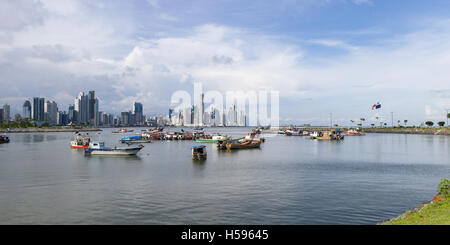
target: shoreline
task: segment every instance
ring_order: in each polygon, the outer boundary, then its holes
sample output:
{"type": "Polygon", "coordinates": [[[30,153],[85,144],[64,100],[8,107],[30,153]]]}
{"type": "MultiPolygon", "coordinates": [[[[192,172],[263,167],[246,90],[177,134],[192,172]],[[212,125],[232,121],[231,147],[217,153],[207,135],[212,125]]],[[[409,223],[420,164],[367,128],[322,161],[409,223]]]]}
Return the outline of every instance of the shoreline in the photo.
{"type": "Polygon", "coordinates": [[[450,225],[450,200],[438,198],[438,194],[432,201],[423,203],[419,206],[407,211],[402,214],[398,216],[382,222],[376,224],[379,225],[450,225]]]}
{"type": "MultiPolygon", "coordinates": [[[[376,133],[399,134],[408,134],[431,135],[450,135],[450,127],[436,128],[430,128],[408,127],[395,127],[377,128],[365,127],[361,130],[366,133],[376,133]]],[[[306,131],[325,131],[331,129],[324,127],[299,127],[306,131]]],[[[333,127],[331,130],[338,128],[342,131],[346,131],[352,128],[357,128],[355,127],[333,127]]]]}
{"type": "Polygon", "coordinates": [[[0,130],[0,133],[36,133],[65,132],[93,132],[102,131],[101,129],[97,128],[13,128],[8,131],[9,130],[0,130]]]}

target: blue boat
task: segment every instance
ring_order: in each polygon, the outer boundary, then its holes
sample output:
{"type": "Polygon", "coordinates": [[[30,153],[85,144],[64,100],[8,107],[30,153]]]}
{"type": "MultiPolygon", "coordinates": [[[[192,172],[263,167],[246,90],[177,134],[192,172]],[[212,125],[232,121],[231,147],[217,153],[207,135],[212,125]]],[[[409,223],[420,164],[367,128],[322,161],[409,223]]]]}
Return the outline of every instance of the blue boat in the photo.
{"type": "Polygon", "coordinates": [[[128,137],[124,137],[119,141],[122,143],[150,143],[151,141],[147,139],[145,139],[141,136],[130,136],[128,137]]]}

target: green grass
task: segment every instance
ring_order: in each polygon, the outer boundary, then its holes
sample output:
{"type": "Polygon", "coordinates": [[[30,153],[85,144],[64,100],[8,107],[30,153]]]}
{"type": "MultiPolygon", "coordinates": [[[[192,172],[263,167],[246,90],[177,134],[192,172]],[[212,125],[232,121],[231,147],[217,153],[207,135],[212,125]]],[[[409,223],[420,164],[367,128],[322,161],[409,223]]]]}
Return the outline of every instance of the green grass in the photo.
{"type": "Polygon", "coordinates": [[[450,225],[450,200],[446,200],[436,203],[428,204],[428,205],[418,210],[413,211],[409,211],[395,219],[381,224],[386,225],[450,225]]]}

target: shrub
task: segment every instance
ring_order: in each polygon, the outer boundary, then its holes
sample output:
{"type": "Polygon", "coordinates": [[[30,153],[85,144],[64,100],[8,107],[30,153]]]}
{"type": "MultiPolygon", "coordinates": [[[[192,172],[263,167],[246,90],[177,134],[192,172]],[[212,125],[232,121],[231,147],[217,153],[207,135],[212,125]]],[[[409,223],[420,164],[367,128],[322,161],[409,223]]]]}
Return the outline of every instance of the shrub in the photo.
{"type": "Polygon", "coordinates": [[[446,179],[442,179],[439,185],[438,186],[438,194],[443,197],[445,198],[449,198],[450,196],[450,181],[446,179]]]}

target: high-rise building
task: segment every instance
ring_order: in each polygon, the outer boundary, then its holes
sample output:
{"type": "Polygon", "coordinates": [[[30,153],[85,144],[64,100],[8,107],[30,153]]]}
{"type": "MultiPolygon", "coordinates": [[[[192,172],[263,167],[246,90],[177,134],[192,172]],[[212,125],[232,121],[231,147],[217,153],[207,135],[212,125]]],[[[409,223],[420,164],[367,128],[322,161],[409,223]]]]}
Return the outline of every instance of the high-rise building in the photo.
{"type": "Polygon", "coordinates": [[[57,103],[54,101],[47,101],[45,104],[44,112],[47,117],[46,119],[50,125],[56,125],[58,124],[57,117],[58,110],[57,103]]]}
{"type": "Polygon", "coordinates": [[[25,119],[31,119],[31,115],[32,109],[31,104],[29,100],[26,100],[23,105],[23,111],[22,118],[25,119]]]}
{"type": "Polygon", "coordinates": [[[97,124],[97,120],[98,106],[98,102],[95,98],[95,91],[89,91],[88,94],[88,118],[87,123],[89,123],[89,125],[93,126],[97,124]]]}
{"type": "Polygon", "coordinates": [[[130,125],[130,116],[131,112],[121,112],[120,124],[123,125],[130,125]]]}
{"type": "Polygon", "coordinates": [[[3,106],[3,114],[2,112],[3,116],[2,117],[4,122],[9,122],[11,120],[10,113],[10,105],[6,104],[4,105],[3,106]]]}
{"type": "Polygon", "coordinates": [[[60,112],[62,111],[58,111],[57,114],[56,124],[58,125],[65,126],[69,124],[69,115],[65,112],[67,111],[60,112]]]}
{"type": "Polygon", "coordinates": [[[78,96],[74,101],[74,107],[76,120],[76,124],[88,124],[89,122],[89,113],[88,100],[88,96],[85,95],[84,92],[80,92],[78,96]]]}
{"type": "Polygon", "coordinates": [[[45,100],[44,98],[34,97],[33,99],[32,118],[35,120],[39,121],[43,121],[45,120],[45,116],[44,107],[45,100]]]}
{"type": "Polygon", "coordinates": [[[137,102],[135,102],[133,106],[133,111],[135,122],[135,124],[141,125],[142,124],[144,120],[143,119],[143,105],[141,103],[137,102]]]}
{"type": "Polygon", "coordinates": [[[77,118],[76,115],[77,115],[75,110],[75,106],[73,105],[69,105],[68,112],[68,118],[69,122],[75,123],[77,122],[77,118]]]}

